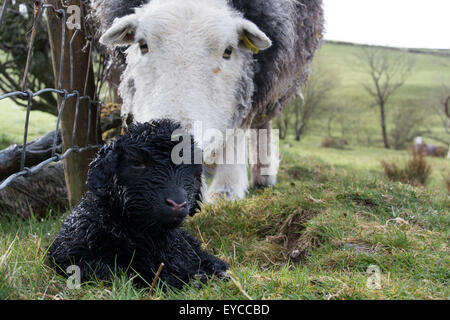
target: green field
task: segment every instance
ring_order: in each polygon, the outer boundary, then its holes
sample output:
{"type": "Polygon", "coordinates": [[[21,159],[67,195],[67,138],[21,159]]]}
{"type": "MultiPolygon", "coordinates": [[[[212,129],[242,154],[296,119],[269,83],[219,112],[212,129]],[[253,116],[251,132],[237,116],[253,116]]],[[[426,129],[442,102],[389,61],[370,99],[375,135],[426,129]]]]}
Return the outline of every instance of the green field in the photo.
{"type": "MultiPolygon", "coordinates": [[[[359,46],[333,43],[325,43],[321,49],[314,63],[324,65],[333,74],[337,83],[327,104],[342,105],[344,115],[341,122],[346,128],[347,132],[345,138],[355,144],[370,144],[381,147],[381,136],[379,122],[379,112],[377,107],[370,107],[373,103],[372,99],[363,87],[362,83],[370,83],[370,78],[363,64],[359,58],[364,48],[359,46]]],[[[449,138],[445,135],[443,126],[431,105],[434,98],[442,94],[443,85],[449,86],[450,80],[450,56],[439,56],[431,54],[413,54],[393,49],[393,55],[403,55],[413,63],[412,71],[406,82],[391,99],[387,106],[387,118],[388,130],[392,128],[392,123],[394,115],[394,109],[407,100],[426,116],[425,125],[431,131],[432,135],[444,140],[449,138]]],[[[323,137],[326,133],[326,120],[329,114],[323,113],[312,120],[310,134],[323,137]]],[[[341,124],[338,120],[333,127],[333,135],[341,136],[341,124]]],[[[432,139],[426,139],[431,142],[436,142],[432,139]]]]}
{"type": "MultiPolygon", "coordinates": [[[[338,70],[341,78],[339,87],[334,91],[335,99],[347,105],[348,118],[358,124],[349,133],[349,145],[342,149],[324,149],[319,146],[326,134],[323,122],[324,114],[315,119],[307,135],[298,143],[291,138],[281,141],[282,159],[279,183],[272,189],[251,191],[245,200],[205,206],[200,214],[188,219],[185,227],[201,240],[203,247],[229,263],[233,280],[225,281],[214,279],[199,289],[192,282],[182,290],[164,292],[158,287],[150,299],[334,299],[450,299],[450,263],[449,248],[450,198],[443,180],[450,172],[449,159],[426,158],[433,170],[427,187],[417,187],[390,181],[383,174],[380,161],[404,161],[408,156],[406,151],[384,150],[377,141],[379,135],[377,111],[366,106],[370,103],[359,83],[365,76],[353,67],[352,56],[360,47],[326,43],[320,53],[320,58],[338,70]],[[380,287],[372,288],[367,285],[370,276],[367,272],[372,265],[380,269],[380,287]],[[358,136],[368,134],[375,143],[365,145],[358,136]]],[[[44,250],[55,237],[67,212],[62,214],[52,211],[48,217],[25,220],[8,217],[0,217],[0,299],[148,299],[148,289],[137,289],[126,276],[114,279],[111,283],[89,282],[77,290],[69,290],[64,279],[48,266],[44,250]]],[[[417,54],[416,71],[393,102],[406,98],[421,99],[442,84],[440,78],[446,76],[442,65],[450,59],[433,55],[417,54]]],[[[25,113],[6,101],[0,101],[1,114],[0,133],[6,142],[21,143],[25,113]]],[[[55,118],[44,114],[32,112],[30,136],[36,137],[55,128],[55,118]]],[[[430,117],[438,134],[444,134],[436,118],[430,117]]],[[[338,137],[340,129],[336,127],[334,132],[338,137]]]]}
{"type": "MultiPolygon", "coordinates": [[[[7,100],[0,100],[0,112],[2,119],[0,122],[0,148],[2,149],[13,143],[23,144],[23,136],[25,125],[26,113],[26,109],[15,105],[11,100],[5,99],[7,100]]],[[[30,115],[28,137],[28,142],[56,129],[56,117],[39,111],[32,111],[30,115]]]]}

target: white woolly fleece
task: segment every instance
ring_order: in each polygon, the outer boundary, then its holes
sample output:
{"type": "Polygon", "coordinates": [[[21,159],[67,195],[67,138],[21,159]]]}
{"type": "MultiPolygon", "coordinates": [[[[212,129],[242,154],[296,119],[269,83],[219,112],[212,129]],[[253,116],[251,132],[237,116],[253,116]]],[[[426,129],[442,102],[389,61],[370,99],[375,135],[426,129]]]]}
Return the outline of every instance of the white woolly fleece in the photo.
{"type": "MultiPolygon", "coordinates": [[[[212,140],[204,141],[204,137],[197,137],[194,128],[200,121],[204,132],[210,129],[219,130],[225,137],[226,129],[234,129],[240,125],[236,120],[236,114],[242,102],[239,91],[242,86],[240,82],[247,76],[248,66],[252,61],[252,51],[241,40],[244,34],[258,50],[262,50],[271,46],[271,40],[252,22],[243,18],[242,14],[232,9],[225,0],[154,0],[139,8],[135,9],[135,13],[115,20],[110,29],[101,37],[100,42],[106,45],[131,45],[127,51],[127,66],[122,76],[119,92],[123,100],[122,114],[132,113],[136,122],[145,122],[155,119],[169,118],[180,122],[185,129],[189,130],[203,147],[221,155],[224,141],[212,140]],[[141,53],[140,44],[147,44],[149,53],[141,53]],[[224,59],[224,52],[232,47],[232,53],[229,59],[224,59]]],[[[226,194],[231,198],[243,198],[248,187],[248,179],[245,165],[219,165],[217,169],[210,193],[226,194]]],[[[251,100],[249,105],[246,112],[250,112],[251,100]]]]}
{"type": "Polygon", "coordinates": [[[255,45],[262,49],[269,47],[271,43],[265,34],[255,25],[230,8],[224,0],[153,0],[148,4],[136,9],[136,13],[116,20],[113,25],[101,38],[101,43],[113,45],[125,45],[130,43],[123,37],[128,33],[134,33],[134,43],[127,51],[127,65],[119,89],[124,102],[122,113],[132,113],[136,121],[142,122],[160,118],[170,118],[179,121],[187,130],[192,129],[195,121],[201,121],[204,129],[217,129],[224,133],[226,129],[234,128],[232,121],[237,103],[236,98],[240,80],[243,76],[245,61],[249,59],[249,49],[239,45],[240,37],[244,31],[250,34],[255,45]],[[144,40],[148,45],[149,53],[142,55],[137,41],[144,40]],[[229,61],[223,58],[224,51],[230,46],[234,49],[229,61]]]}

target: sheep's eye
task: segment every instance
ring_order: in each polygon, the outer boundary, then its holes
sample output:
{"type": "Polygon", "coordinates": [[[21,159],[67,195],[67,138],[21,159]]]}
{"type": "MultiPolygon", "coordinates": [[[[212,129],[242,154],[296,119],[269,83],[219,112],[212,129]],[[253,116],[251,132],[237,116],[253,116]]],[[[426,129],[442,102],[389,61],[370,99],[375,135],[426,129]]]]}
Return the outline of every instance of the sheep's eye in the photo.
{"type": "Polygon", "coordinates": [[[139,40],[139,46],[142,54],[145,54],[149,52],[149,49],[147,44],[145,40],[139,40]]]}
{"type": "Polygon", "coordinates": [[[230,59],[233,52],[233,47],[229,46],[224,52],[223,57],[224,59],[228,60],[230,59]]]}

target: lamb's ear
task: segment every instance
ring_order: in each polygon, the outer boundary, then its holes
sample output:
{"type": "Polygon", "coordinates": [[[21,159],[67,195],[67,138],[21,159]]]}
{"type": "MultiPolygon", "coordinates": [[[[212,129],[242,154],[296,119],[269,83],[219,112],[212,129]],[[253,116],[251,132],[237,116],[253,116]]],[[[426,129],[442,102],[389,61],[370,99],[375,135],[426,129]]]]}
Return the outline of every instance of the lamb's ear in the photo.
{"type": "Polygon", "coordinates": [[[201,194],[199,193],[196,197],[194,201],[195,201],[194,206],[190,209],[189,214],[192,218],[196,213],[197,215],[197,212],[201,211],[201,207],[202,203],[201,194]]]}
{"type": "Polygon", "coordinates": [[[107,189],[111,182],[117,169],[118,161],[118,153],[113,150],[113,146],[109,145],[110,146],[104,146],[99,152],[97,158],[90,163],[89,168],[88,175],[86,183],[89,189],[94,192],[100,192],[103,190],[107,189]]]}
{"type": "Polygon", "coordinates": [[[272,44],[272,42],[265,33],[258,28],[254,23],[248,20],[242,18],[238,18],[238,32],[240,39],[240,45],[245,48],[246,48],[256,54],[261,50],[269,48],[272,44]]]}
{"type": "Polygon", "coordinates": [[[135,37],[136,31],[138,24],[138,18],[136,14],[132,14],[121,18],[116,18],[113,23],[111,27],[103,34],[99,40],[100,43],[107,46],[115,46],[117,45],[122,46],[131,44],[135,42],[135,37]]]}

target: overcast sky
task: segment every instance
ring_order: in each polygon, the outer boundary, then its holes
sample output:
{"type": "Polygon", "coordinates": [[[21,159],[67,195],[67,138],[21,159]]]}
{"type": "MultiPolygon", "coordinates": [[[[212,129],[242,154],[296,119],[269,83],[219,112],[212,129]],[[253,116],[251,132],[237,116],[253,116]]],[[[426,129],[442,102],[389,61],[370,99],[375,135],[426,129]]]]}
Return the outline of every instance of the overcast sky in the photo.
{"type": "Polygon", "coordinates": [[[360,43],[400,47],[429,48],[435,48],[450,49],[450,0],[324,0],[326,21],[326,39],[360,43]]]}

